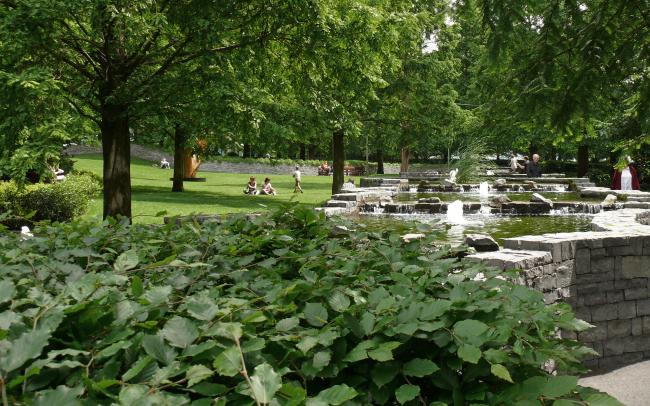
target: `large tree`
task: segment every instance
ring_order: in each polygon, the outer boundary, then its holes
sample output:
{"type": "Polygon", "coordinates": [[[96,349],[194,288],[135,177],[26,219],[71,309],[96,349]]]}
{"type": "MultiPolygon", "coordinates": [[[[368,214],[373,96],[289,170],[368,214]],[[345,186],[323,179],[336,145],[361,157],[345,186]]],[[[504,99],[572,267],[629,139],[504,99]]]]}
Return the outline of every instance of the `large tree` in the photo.
{"type": "Polygon", "coordinates": [[[437,1],[418,3],[408,1],[366,1],[358,0],[347,2],[322,2],[319,6],[319,18],[311,25],[300,26],[304,30],[309,30],[312,34],[299,36],[309,40],[293,47],[302,51],[297,55],[299,80],[296,85],[305,103],[312,106],[332,136],[333,174],[332,193],[338,193],[344,181],[345,137],[359,135],[368,111],[369,103],[377,98],[377,91],[389,84],[387,80],[401,65],[401,55],[412,50],[421,50],[424,35],[437,1]]]}
{"type": "Polygon", "coordinates": [[[100,130],[103,150],[104,217],[118,215],[131,216],[130,157],[130,139],[131,117],[137,108],[162,89],[157,84],[174,68],[206,55],[216,55],[246,46],[257,46],[300,18],[301,9],[309,6],[308,2],[255,0],[244,2],[229,0],[218,2],[199,0],[176,1],[162,0],[135,2],[120,0],[2,0],[0,4],[0,30],[3,38],[11,38],[11,42],[0,43],[5,58],[24,61],[22,66],[41,66],[60,81],[63,96],[80,114],[95,123],[100,130]]]}

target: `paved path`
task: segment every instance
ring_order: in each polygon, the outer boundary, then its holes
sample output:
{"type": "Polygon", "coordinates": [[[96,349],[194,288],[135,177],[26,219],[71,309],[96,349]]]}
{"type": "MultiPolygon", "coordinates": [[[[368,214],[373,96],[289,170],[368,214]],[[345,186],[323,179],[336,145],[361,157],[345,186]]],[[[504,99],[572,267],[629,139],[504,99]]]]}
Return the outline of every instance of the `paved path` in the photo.
{"type": "Polygon", "coordinates": [[[646,406],[650,405],[650,361],[645,361],[615,370],[611,372],[604,374],[580,379],[579,385],[591,387],[610,394],[627,406],[646,406]]]}

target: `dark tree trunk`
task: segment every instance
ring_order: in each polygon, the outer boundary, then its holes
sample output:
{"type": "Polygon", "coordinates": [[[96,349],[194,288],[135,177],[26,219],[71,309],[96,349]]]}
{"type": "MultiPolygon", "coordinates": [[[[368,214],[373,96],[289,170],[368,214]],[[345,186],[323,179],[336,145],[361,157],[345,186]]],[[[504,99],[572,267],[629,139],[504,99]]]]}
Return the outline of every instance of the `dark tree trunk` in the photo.
{"type": "Polygon", "coordinates": [[[307,155],[306,146],[305,144],[300,144],[300,158],[301,160],[305,160],[307,159],[307,155]]]}
{"type": "Polygon", "coordinates": [[[333,132],[332,145],[333,165],[332,194],[339,193],[344,182],[344,164],[345,160],[344,137],[344,130],[337,130],[333,132]]]}
{"type": "Polygon", "coordinates": [[[309,144],[308,148],[307,149],[308,158],[310,159],[314,159],[317,155],[318,147],[318,145],[314,144],[309,144]]]}
{"type": "Polygon", "coordinates": [[[132,218],[131,205],[130,159],[129,122],[127,106],[110,104],[103,104],[101,108],[101,127],[103,155],[103,186],[104,190],[103,205],[103,218],[121,216],[132,218]]]}
{"type": "Polygon", "coordinates": [[[173,179],[172,192],[184,192],[184,184],[183,182],[184,178],[185,156],[184,152],[185,146],[185,134],[181,126],[177,124],[174,131],[174,168],[173,179]]]}
{"type": "Polygon", "coordinates": [[[577,166],[577,177],[583,177],[588,173],[589,169],[589,149],[588,145],[581,145],[578,147],[577,166]]]}
{"type": "Polygon", "coordinates": [[[400,173],[404,173],[408,172],[409,168],[410,154],[410,148],[408,147],[403,147],[401,150],[401,156],[400,173]]]}
{"type": "Polygon", "coordinates": [[[384,153],[383,146],[380,146],[377,150],[377,174],[384,174],[384,153]]]}
{"type": "Polygon", "coordinates": [[[618,159],[617,155],[613,152],[610,152],[609,155],[609,162],[611,166],[615,166],[617,163],[618,159]]]}
{"type": "Polygon", "coordinates": [[[251,145],[248,143],[244,143],[243,148],[243,158],[249,158],[252,156],[251,149],[251,145]]]}

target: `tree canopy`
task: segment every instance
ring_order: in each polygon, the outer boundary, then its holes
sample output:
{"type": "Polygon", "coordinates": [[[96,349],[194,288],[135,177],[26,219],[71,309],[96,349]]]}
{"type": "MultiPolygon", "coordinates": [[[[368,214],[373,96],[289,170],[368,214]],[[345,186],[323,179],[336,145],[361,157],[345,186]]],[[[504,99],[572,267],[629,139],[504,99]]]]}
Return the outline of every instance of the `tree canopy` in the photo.
{"type": "Polygon", "coordinates": [[[478,138],[496,155],[514,150],[529,152],[544,148],[548,157],[578,156],[579,174],[588,160],[635,152],[649,141],[650,83],[648,65],[650,45],[649,2],[590,0],[583,1],[407,0],[214,1],[204,0],[126,2],[122,0],[0,0],[0,116],[1,174],[13,177],[44,166],[64,141],[101,140],[104,158],[104,216],[130,215],[130,140],[165,146],[190,146],[199,138],[208,140],[208,153],[241,153],[245,156],[272,154],[284,157],[334,158],[333,193],[340,189],[346,151],[357,157],[401,157],[404,170],[412,156],[423,161],[434,155],[448,160],[455,150],[478,138]]]}

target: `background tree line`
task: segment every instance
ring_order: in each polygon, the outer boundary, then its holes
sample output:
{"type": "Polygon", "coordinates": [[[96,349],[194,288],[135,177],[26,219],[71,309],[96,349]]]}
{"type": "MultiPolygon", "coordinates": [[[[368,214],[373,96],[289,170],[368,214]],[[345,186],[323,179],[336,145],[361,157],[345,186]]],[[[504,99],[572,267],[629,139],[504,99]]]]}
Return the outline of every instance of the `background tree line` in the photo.
{"type": "MultiPolygon", "coordinates": [[[[0,0],[0,141],[2,160],[0,170],[4,176],[20,177],[29,169],[44,170],[63,142],[101,141],[104,157],[104,216],[131,215],[129,143],[133,140],[174,150],[178,162],[203,139],[207,154],[232,153],[333,160],[333,193],[342,185],[345,156],[377,161],[400,160],[404,171],[412,159],[449,161],[459,149],[479,139],[488,154],[503,156],[513,150],[524,153],[540,152],[547,160],[577,160],[577,175],[589,173],[591,163],[627,154],[641,156],[648,140],[649,70],[647,66],[649,47],[648,1],[501,1],[481,0],[449,1],[361,0],[219,1],[200,0],[131,2],[119,0],[0,0]]],[[[176,165],[174,190],[182,191],[182,165],[176,165]]]]}

